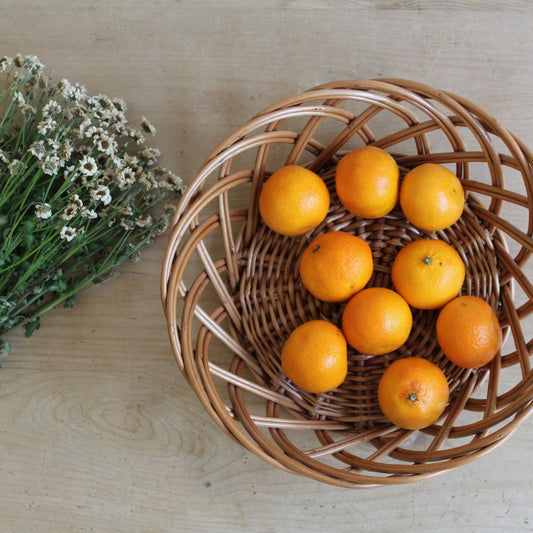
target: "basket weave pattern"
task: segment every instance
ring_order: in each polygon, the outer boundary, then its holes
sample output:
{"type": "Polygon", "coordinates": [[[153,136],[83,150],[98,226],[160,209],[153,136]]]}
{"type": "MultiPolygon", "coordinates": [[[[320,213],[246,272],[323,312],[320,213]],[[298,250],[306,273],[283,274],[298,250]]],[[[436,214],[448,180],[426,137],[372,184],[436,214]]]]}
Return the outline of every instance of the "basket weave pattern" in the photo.
{"type": "Polygon", "coordinates": [[[533,410],[533,375],[530,358],[533,344],[526,322],[533,308],[533,286],[522,271],[533,249],[533,153],[485,111],[460,97],[410,81],[381,79],[329,83],[286,99],[262,111],[216,147],[207,158],[177,207],[163,266],[161,290],[171,344],[179,367],[214,422],[241,445],[278,468],[334,485],[359,488],[414,482],[480,458],[507,440],[533,410]],[[341,230],[361,236],[371,245],[375,268],[369,285],[391,287],[390,268],[396,253],[410,241],[423,237],[441,238],[454,246],[465,262],[467,274],[462,292],[485,298],[498,313],[505,341],[501,352],[488,367],[474,371],[457,368],[441,353],[434,333],[438,311],[413,311],[414,326],[408,341],[397,352],[372,357],[349,350],[349,375],[338,390],[319,395],[307,393],[292,384],[281,372],[280,355],[282,344],[294,328],[307,320],[321,318],[339,325],[343,305],[320,302],[307,292],[298,278],[298,259],[311,238],[330,230],[341,230]],[[424,232],[409,224],[398,209],[374,221],[349,215],[337,199],[334,186],[335,165],[346,152],[365,143],[382,147],[395,157],[403,174],[421,162],[434,162],[448,166],[461,180],[468,195],[464,214],[453,227],[437,233],[424,232]],[[410,355],[423,356],[443,368],[451,387],[450,403],[440,420],[425,430],[414,432],[397,428],[383,417],[377,401],[377,384],[384,370],[394,359],[410,355]],[[324,223],[300,238],[277,235],[265,226],[258,213],[258,198],[263,180],[283,164],[303,164],[321,175],[330,189],[331,205],[324,223]]]}

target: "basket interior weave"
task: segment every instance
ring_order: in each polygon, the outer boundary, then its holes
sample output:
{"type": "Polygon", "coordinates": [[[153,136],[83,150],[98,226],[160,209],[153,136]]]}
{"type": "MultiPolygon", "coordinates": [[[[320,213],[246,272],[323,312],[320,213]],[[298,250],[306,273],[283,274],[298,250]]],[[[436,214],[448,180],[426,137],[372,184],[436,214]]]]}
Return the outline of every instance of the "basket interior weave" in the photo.
{"type": "Polygon", "coordinates": [[[172,348],[181,371],[216,424],[242,445],[278,468],[338,486],[363,488],[421,480],[479,458],[505,441],[531,412],[533,401],[533,374],[531,370],[533,289],[523,269],[533,249],[533,186],[530,151],[486,112],[458,96],[405,80],[358,80],[327,84],[286,99],[262,111],[212,150],[186,192],[174,217],[162,275],[162,296],[172,348]],[[390,268],[396,253],[410,241],[423,237],[441,238],[453,245],[466,263],[466,278],[461,293],[481,296],[497,311],[505,340],[501,353],[485,369],[467,370],[454,366],[441,352],[435,337],[436,311],[414,311],[414,326],[408,341],[397,352],[372,357],[349,350],[349,375],[337,390],[319,395],[307,393],[291,383],[281,372],[280,349],[293,328],[312,318],[322,318],[339,325],[343,304],[326,304],[309,295],[297,276],[299,256],[313,237],[330,230],[342,230],[363,237],[372,247],[375,269],[369,285],[391,287],[390,268]],[[335,165],[346,152],[367,143],[384,148],[396,158],[402,172],[429,160],[447,166],[461,179],[468,196],[462,218],[449,229],[435,233],[424,232],[407,223],[399,207],[381,219],[363,219],[349,214],[338,201],[334,185],[335,165]],[[383,417],[377,401],[377,384],[382,373],[394,359],[409,355],[425,357],[442,367],[451,388],[450,404],[439,421],[425,430],[413,432],[396,428],[383,417]],[[285,237],[274,233],[262,223],[257,206],[262,183],[273,171],[286,164],[304,164],[321,175],[330,189],[331,205],[324,223],[301,237],[285,237]]]}

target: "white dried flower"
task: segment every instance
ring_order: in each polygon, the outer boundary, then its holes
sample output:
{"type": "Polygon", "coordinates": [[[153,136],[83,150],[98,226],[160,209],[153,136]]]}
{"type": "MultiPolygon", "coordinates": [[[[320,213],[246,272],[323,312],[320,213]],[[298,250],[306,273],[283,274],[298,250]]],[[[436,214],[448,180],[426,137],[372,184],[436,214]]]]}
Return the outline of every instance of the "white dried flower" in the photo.
{"type": "Polygon", "coordinates": [[[68,226],[63,226],[60,232],[60,238],[65,240],[69,242],[75,238],[77,234],[77,230],[75,228],[68,226]]]}
{"type": "Polygon", "coordinates": [[[153,223],[153,218],[149,215],[147,215],[143,217],[138,217],[135,219],[135,223],[138,227],[143,228],[150,227],[153,223]]]}
{"type": "Polygon", "coordinates": [[[90,138],[94,138],[98,136],[103,130],[93,125],[90,125],[85,131],[85,137],[90,138]]]}
{"type": "Polygon", "coordinates": [[[145,137],[143,133],[139,130],[135,128],[130,127],[126,127],[124,131],[124,135],[130,137],[135,140],[137,144],[143,144],[145,141],[145,137]]]}
{"type": "Polygon", "coordinates": [[[115,154],[117,148],[117,144],[115,140],[113,135],[109,135],[103,132],[96,138],[96,145],[97,149],[106,154],[111,155],[115,154]]]}
{"type": "Polygon", "coordinates": [[[108,125],[113,121],[116,111],[114,108],[102,107],[95,111],[94,116],[99,122],[103,124],[108,125]]]}
{"type": "Polygon", "coordinates": [[[76,168],[74,165],[69,165],[71,166],[66,167],[64,171],[64,177],[65,181],[69,181],[74,177],[76,168]]]}
{"type": "Polygon", "coordinates": [[[86,104],[90,110],[98,109],[100,106],[100,96],[98,95],[94,95],[89,97],[86,99],[86,104]]]}
{"type": "Polygon", "coordinates": [[[49,100],[49,101],[43,108],[42,112],[43,116],[48,117],[52,115],[56,115],[62,111],[62,107],[61,106],[57,101],[53,100],[49,100]]]}
{"type": "Polygon", "coordinates": [[[31,116],[35,114],[36,112],[36,108],[31,105],[27,104],[24,104],[20,109],[22,114],[24,115],[31,116]]]}
{"type": "Polygon", "coordinates": [[[125,100],[121,98],[117,97],[112,100],[112,102],[116,109],[120,112],[125,113],[127,109],[127,105],[125,100]]]}
{"type": "Polygon", "coordinates": [[[75,83],[73,87],[74,87],[73,94],[73,100],[77,102],[81,102],[82,100],[86,98],[87,94],[86,87],[78,83],[75,83]]]}
{"type": "Polygon", "coordinates": [[[139,159],[134,155],[132,155],[127,153],[123,155],[123,161],[126,166],[134,167],[134,166],[138,165],[139,161],[139,159]]]}
{"type": "Polygon", "coordinates": [[[121,216],[120,223],[121,227],[129,231],[129,230],[133,229],[134,225],[134,222],[130,219],[122,217],[121,216]]]}
{"type": "Polygon", "coordinates": [[[118,114],[116,118],[115,116],[115,121],[109,126],[113,128],[116,133],[122,136],[127,136],[129,135],[129,131],[126,125],[127,121],[125,117],[120,117],[118,114]]]}
{"type": "Polygon", "coordinates": [[[0,72],[2,72],[4,71],[12,65],[12,58],[5,56],[0,59],[0,72]]]}
{"type": "Polygon", "coordinates": [[[28,55],[22,58],[20,54],[17,54],[16,59],[16,65],[22,67],[26,68],[28,71],[32,72],[39,71],[43,70],[44,66],[39,60],[37,56],[33,55],[28,55]]]}
{"type": "Polygon", "coordinates": [[[74,95],[74,88],[68,80],[64,79],[58,83],[57,88],[61,96],[65,97],[63,98],[73,99],[74,95]]]}
{"type": "Polygon", "coordinates": [[[127,166],[122,158],[116,155],[118,154],[113,154],[107,159],[106,164],[106,168],[109,170],[119,170],[127,166]]]}
{"type": "Polygon", "coordinates": [[[147,118],[143,116],[142,118],[141,127],[144,132],[154,135],[156,135],[157,132],[155,126],[154,126],[149,122],[147,118]]]}
{"type": "Polygon", "coordinates": [[[8,165],[8,169],[10,173],[10,175],[14,176],[18,174],[20,170],[24,170],[25,166],[24,165],[21,161],[17,159],[13,159],[8,165]]]}
{"type": "Polygon", "coordinates": [[[111,205],[109,205],[107,206],[102,208],[99,212],[99,216],[102,218],[106,218],[112,216],[115,212],[115,207],[111,205]]]}
{"type": "Polygon", "coordinates": [[[87,156],[90,154],[91,150],[91,149],[88,145],[84,144],[84,145],[79,146],[76,151],[79,156],[84,157],[82,156],[87,156]]]}
{"type": "Polygon", "coordinates": [[[183,193],[185,189],[185,186],[181,177],[178,176],[168,169],[166,172],[168,179],[169,182],[173,185],[176,192],[183,193]]]}
{"type": "Polygon", "coordinates": [[[139,154],[142,158],[149,159],[157,158],[161,156],[161,152],[159,149],[151,147],[146,147],[145,149],[140,152],[139,153],[139,154]]]}
{"type": "Polygon", "coordinates": [[[83,203],[78,194],[73,194],[71,198],[70,199],[70,204],[78,208],[79,210],[83,205],[83,203]]]}
{"type": "Polygon", "coordinates": [[[139,152],[139,156],[144,160],[149,163],[155,163],[158,158],[159,158],[161,154],[160,150],[153,148],[145,148],[143,151],[139,152]]]}
{"type": "Polygon", "coordinates": [[[43,140],[39,140],[32,143],[29,148],[29,152],[34,155],[37,159],[42,160],[45,155],[46,151],[46,146],[43,140]]]}
{"type": "Polygon", "coordinates": [[[98,184],[96,187],[91,189],[90,194],[91,199],[95,201],[101,201],[104,205],[108,205],[112,199],[109,188],[103,184],[98,184]]]}
{"type": "Polygon", "coordinates": [[[58,151],[60,147],[60,143],[56,140],[50,137],[48,137],[45,142],[46,142],[46,144],[52,151],[56,152],[58,151]]]}
{"type": "Polygon", "coordinates": [[[98,217],[98,215],[95,210],[91,209],[82,208],[81,212],[81,216],[85,218],[92,219],[94,219],[98,217]]]}
{"type": "Polygon", "coordinates": [[[24,65],[24,59],[20,53],[19,53],[15,55],[14,62],[15,66],[20,68],[21,67],[24,65]]]}
{"type": "Polygon", "coordinates": [[[169,222],[168,219],[166,219],[162,222],[164,223],[155,231],[156,235],[160,235],[166,232],[169,226],[169,222]]]}
{"type": "Polygon", "coordinates": [[[37,130],[41,135],[45,136],[49,133],[55,130],[57,126],[57,122],[49,117],[37,124],[37,130]]]}
{"type": "Polygon", "coordinates": [[[157,180],[152,171],[147,171],[149,172],[144,172],[140,175],[138,179],[138,183],[147,191],[158,188],[158,184],[157,180]]]}
{"type": "MultiPolygon", "coordinates": [[[[59,149],[59,150],[58,154],[61,159],[65,161],[68,161],[72,155],[73,151],[73,147],[69,139],[66,139],[63,143],[59,149]]],[[[68,167],[73,169],[75,167],[68,167]]]]}
{"type": "Polygon", "coordinates": [[[134,183],[136,178],[135,172],[129,167],[126,167],[118,172],[115,176],[115,181],[120,189],[123,190],[134,183]]]}
{"type": "Polygon", "coordinates": [[[41,164],[41,168],[46,175],[54,176],[57,172],[63,163],[59,157],[55,153],[51,153],[46,156],[44,160],[41,164]]]}
{"type": "MultiPolygon", "coordinates": [[[[78,126],[77,135],[80,138],[84,137],[86,129],[88,129],[91,125],[91,119],[85,116],[78,126]]],[[[79,107],[75,109],[79,109],[79,107]]]]}
{"type": "Polygon", "coordinates": [[[165,213],[171,214],[175,212],[177,208],[177,206],[173,204],[169,203],[165,204],[163,209],[165,213]]]}
{"type": "Polygon", "coordinates": [[[66,221],[70,220],[75,216],[77,211],[76,208],[71,205],[68,205],[65,209],[61,215],[61,218],[66,221]]]}
{"type": "Polygon", "coordinates": [[[21,91],[15,91],[17,92],[13,93],[13,98],[16,103],[19,107],[22,107],[26,105],[26,100],[24,96],[21,91]]]}
{"type": "Polygon", "coordinates": [[[83,203],[78,194],[74,194],[70,199],[69,203],[63,212],[61,218],[67,221],[72,219],[80,210],[83,206],[83,203]]]}
{"type": "Polygon", "coordinates": [[[92,156],[85,155],[80,162],[80,172],[86,176],[95,176],[98,172],[98,168],[95,160],[92,156]]]}
{"type": "Polygon", "coordinates": [[[47,203],[43,203],[45,204],[36,204],[35,209],[35,216],[40,219],[47,219],[51,217],[52,213],[51,206],[47,203]]]}

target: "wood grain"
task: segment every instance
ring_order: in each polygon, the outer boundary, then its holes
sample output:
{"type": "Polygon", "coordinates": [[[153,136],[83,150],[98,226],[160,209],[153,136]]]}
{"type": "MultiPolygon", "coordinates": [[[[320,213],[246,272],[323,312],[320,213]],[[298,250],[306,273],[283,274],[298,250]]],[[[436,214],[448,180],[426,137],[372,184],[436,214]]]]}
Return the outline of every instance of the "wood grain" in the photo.
{"type": "MultiPolygon", "coordinates": [[[[13,351],[0,368],[0,531],[5,532],[174,532],[391,531],[529,531],[533,531],[533,480],[529,452],[533,446],[533,424],[530,418],[506,444],[482,460],[420,484],[368,491],[352,491],[319,484],[274,469],[233,442],[212,422],[179,372],[170,350],[159,295],[159,276],[165,244],[164,236],[126,273],[108,284],[85,292],[73,310],[56,309],[43,318],[41,329],[29,340],[19,330],[8,335],[13,351]]],[[[154,143],[164,154],[162,162],[190,182],[202,161],[220,140],[261,109],[282,98],[321,83],[341,79],[387,76],[414,79],[460,94],[488,110],[529,146],[533,146],[531,95],[533,87],[533,36],[531,29],[533,6],[530,1],[324,1],[314,0],[236,1],[39,1],[17,0],[0,4],[0,54],[30,53],[38,55],[55,76],[86,84],[90,92],[125,97],[132,122],[146,115],[159,129],[154,143]]]]}

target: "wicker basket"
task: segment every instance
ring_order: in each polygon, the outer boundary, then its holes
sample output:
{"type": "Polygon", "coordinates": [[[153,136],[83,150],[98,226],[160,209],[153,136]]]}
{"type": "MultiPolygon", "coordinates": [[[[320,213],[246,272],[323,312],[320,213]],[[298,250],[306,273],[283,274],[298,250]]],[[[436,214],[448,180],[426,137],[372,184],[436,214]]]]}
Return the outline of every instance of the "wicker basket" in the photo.
{"type": "Polygon", "coordinates": [[[392,79],[331,82],[281,101],[265,109],[213,149],[181,200],[175,215],[162,271],[162,297],[172,349],[180,369],[215,423],[240,444],[280,469],[338,486],[364,488],[419,481],[478,459],[507,440],[533,409],[532,334],[533,286],[522,270],[533,249],[533,153],[486,112],[461,97],[414,82],[392,79]],[[473,371],[455,367],[441,353],[434,334],[437,311],[414,311],[414,326],[408,342],[396,352],[374,358],[350,351],[348,377],[338,390],[320,395],[305,393],[285,378],[280,368],[280,347],[294,327],[311,318],[323,318],[339,324],[343,305],[318,302],[302,287],[298,275],[298,258],[310,239],[334,228],[362,236],[372,247],[375,269],[370,285],[390,286],[390,265],[397,252],[408,242],[428,235],[446,240],[460,252],[468,270],[461,294],[473,294],[487,299],[499,315],[504,341],[501,353],[487,367],[473,371]],[[336,162],[348,151],[365,143],[385,148],[397,159],[402,174],[414,166],[429,161],[448,166],[461,179],[468,196],[464,215],[453,227],[437,233],[425,233],[408,224],[399,209],[378,220],[361,219],[348,214],[337,199],[333,182],[336,162]],[[450,402],[441,419],[425,430],[413,432],[391,425],[382,415],[377,400],[377,382],[392,359],[415,354],[429,359],[441,367],[450,381],[450,402]],[[332,200],[327,219],[316,229],[302,237],[282,237],[266,228],[258,213],[258,195],[264,180],[283,164],[302,164],[319,173],[328,185],[332,200]]]}

